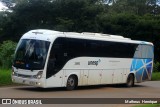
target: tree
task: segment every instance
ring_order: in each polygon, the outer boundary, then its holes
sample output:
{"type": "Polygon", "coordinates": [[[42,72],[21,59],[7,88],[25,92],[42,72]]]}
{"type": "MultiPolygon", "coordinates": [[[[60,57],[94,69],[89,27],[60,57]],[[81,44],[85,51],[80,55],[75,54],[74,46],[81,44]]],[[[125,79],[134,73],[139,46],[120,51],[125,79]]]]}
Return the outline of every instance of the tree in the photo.
{"type": "MultiPolygon", "coordinates": [[[[5,40],[9,40],[18,41],[21,36],[26,32],[33,29],[48,29],[61,31],[78,32],[96,32],[120,35],[134,39],[150,41],[155,44],[155,53],[160,54],[159,42],[160,38],[159,33],[160,35],[160,8],[159,4],[160,4],[159,0],[3,0],[3,2],[10,1],[11,4],[15,3],[16,5],[11,7],[12,12],[0,12],[0,43],[5,40]]],[[[156,54],[156,60],[158,57],[156,54]]]]}
{"type": "Polygon", "coordinates": [[[10,8],[14,6],[15,5],[15,1],[17,0],[0,0],[0,2],[2,2],[6,7],[10,8]]]}
{"type": "Polygon", "coordinates": [[[14,52],[17,44],[15,42],[9,41],[4,41],[0,46],[0,66],[3,68],[11,68],[13,57],[14,52]]]}

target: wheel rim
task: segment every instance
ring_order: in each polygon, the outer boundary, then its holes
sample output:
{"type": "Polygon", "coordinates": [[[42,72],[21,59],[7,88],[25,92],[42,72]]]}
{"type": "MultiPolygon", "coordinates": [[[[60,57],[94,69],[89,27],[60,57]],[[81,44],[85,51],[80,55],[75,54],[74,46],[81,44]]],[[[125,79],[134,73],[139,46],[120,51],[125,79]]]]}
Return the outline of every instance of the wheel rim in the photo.
{"type": "Polygon", "coordinates": [[[73,78],[69,78],[67,84],[69,87],[73,87],[75,83],[75,82],[73,78]]]}
{"type": "Polygon", "coordinates": [[[128,86],[132,86],[133,84],[133,79],[131,75],[128,80],[128,86]]]}

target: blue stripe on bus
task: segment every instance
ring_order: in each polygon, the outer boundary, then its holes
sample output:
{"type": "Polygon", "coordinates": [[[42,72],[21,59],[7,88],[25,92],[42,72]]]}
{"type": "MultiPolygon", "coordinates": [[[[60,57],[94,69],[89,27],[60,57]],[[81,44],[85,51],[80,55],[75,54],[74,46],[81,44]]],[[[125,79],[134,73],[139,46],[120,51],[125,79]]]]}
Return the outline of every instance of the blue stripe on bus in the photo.
{"type": "Polygon", "coordinates": [[[153,66],[152,62],[153,63],[152,59],[134,59],[133,58],[132,63],[130,70],[131,72],[135,72],[135,75],[137,82],[142,82],[140,81],[146,80],[151,78],[152,70],[152,64],[153,66]]]}

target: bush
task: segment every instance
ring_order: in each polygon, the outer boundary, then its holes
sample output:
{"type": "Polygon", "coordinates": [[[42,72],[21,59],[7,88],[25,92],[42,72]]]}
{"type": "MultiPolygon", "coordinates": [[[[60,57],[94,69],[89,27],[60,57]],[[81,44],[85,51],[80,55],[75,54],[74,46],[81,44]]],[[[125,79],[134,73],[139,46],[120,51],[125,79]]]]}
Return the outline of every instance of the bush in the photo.
{"type": "Polygon", "coordinates": [[[160,63],[159,62],[155,62],[153,66],[153,72],[159,72],[160,70],[160,63]]]}
{"type": "Polygon", "coordinates": [[[1,68],[8,68],[6,69],[11,68],[12,62],[13,57],[14,53],[17,43],[16,43],[12,41],[8,40],[9,41],[5,41],[1,44],[0,45],[0,64],[1,68]]]}

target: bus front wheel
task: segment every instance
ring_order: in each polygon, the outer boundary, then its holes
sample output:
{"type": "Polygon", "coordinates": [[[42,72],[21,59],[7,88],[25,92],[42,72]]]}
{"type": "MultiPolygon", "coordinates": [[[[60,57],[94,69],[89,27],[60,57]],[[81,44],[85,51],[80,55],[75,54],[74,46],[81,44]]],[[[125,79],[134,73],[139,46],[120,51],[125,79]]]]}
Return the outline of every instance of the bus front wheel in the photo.
{"type": "Polygon", "coordinates": [[[68,77],[70,78],[68,78],[66,86],[67,90],[74,90],[77,86],[77,81],[76,76],[72,75],[70,76],[68,77]]]}
{"type": "Polygon", "coordinates": [[[134,75],[133,74],[129,74],[128,78],[127,79],[126,86],[129,87],[133,87],[134,85],[134,75]]]}

